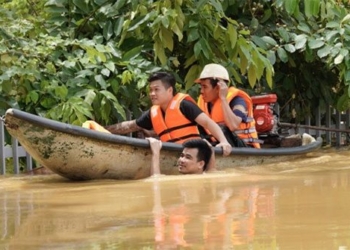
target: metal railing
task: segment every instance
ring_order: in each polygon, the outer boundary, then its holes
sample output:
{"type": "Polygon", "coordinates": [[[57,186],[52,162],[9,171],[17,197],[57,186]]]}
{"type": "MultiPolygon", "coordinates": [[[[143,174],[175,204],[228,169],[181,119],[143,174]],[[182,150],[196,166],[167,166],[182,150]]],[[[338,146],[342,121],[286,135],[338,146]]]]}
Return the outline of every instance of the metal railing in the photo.
{"type": "MultiPolygon", "coordinates": [[[[316,108],[313,114],[314,119],[314,123],[311,125],[311,118],[306,116],[305,120],[302,124],[280,123],[280,127],[289,128],[288,134],[298,134],[307,133],[315,137],[323,137],[324,144],[338,147],[348,145],[350,141],[350,110],[344,112],[340,112],[330,107],[329,107],[324,114],[321,114],[320,109],[316,108]]],[[[277,106],[275,111],[279,111],[277,106]]]]}
{"type": "Polygon", "coordinates": [[[25,151],[23,147],[18,145],[18,141],[14,138],[11,139],[11,144],[13,145],[5,145],[5,131],[4,122],[1,118],[0,121],[0,157],[1,163],[0,174],[5,176],[6,172],[6,159],[11,158],[14,160],[12,161],[13,167],[13,172],[16,174],[20,173],[20,165],[19,161],[20,157],[26,157],[26,170],[28,171],[32,170],[32,157],[25,151]]]}

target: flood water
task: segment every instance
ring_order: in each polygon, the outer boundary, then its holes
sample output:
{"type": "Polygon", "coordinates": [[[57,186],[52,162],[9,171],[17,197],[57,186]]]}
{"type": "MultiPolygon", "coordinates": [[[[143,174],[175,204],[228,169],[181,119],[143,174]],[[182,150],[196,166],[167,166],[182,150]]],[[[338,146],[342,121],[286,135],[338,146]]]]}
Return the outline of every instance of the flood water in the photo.
{"type": "Polygon", "coordinates": [[[89,250],[110,249],[283,249],[350,249],[350,165],[349,161],[350,151],[322,150],[307,157],[293,161],[275,164],[236,169],[229,173],[221,173],[192,176],[166,176],[135,181],[104,180],[83,182],[72,182],[57,175],[4,177],[0,177],[0,249],[85,249],[89,250]]]}

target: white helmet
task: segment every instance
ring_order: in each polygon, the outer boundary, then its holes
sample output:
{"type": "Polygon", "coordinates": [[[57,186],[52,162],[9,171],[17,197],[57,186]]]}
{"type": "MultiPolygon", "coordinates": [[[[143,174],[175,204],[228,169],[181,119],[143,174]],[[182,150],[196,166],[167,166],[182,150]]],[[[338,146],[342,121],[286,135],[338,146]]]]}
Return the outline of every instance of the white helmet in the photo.
{"type": "Polygon", "coordinates": [[[228,72],[224,66],[217,64],[213,63],[211,64],[207,64],[203,69],[198,79],[195,80],[196,83],[200,83],[201,81],[201,79],[210,78],[217,78],[225,80],[230,81],[228,72]]]}

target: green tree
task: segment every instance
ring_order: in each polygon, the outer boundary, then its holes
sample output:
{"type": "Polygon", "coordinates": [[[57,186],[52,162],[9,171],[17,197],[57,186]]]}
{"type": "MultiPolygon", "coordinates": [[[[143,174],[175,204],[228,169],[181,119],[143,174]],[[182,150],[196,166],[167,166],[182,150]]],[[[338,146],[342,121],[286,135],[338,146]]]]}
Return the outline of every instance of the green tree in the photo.
{"type": "Polygon", "coordinates": [[[147,95],[147,78],[150,72],[160,69],[170,70],[176,74],[179,89],[195,94],[197,87],[192,85],[205,63],[218,62],[226,66],[238,87],[249,89],[252,93],[277,92],[280,103],[288,117],[293,109],[300,118],[317,106],[337,105],[338,109],[348,109],[350,92],[349,88],[350,76],[348,54],[349,44],[348,1],[304,0],[235,0],[221,1],[217,0],[197,1],[190,0],[160,1],[132,0],[47,0],[13,0],[0,6],[0,50],[0,89],[1,93],[0,106],[2,110],[12,107],[43,115],[50,118],[78,125],[88,119],[93,119],[103,124],[114,122],[137,116],[150,104],[147,95]]]}
{"type": "MultiPolygon", "coordinates": [[[[255,1],[233,1],[226,8],[227,15],[236,20],[243,26],[248,27],[251,33],[251,40],[258,46],[267,51],[267,55],[275,70],[274,83],[272,91],[277,93],[282,108],[281,113],[289,119],[294,112],[297,120],[302,120],[306,115],[310,115],[315,107],[327,108],[330,104],[340,110],[345,110],[349,108],[349,98],[350,94],[349,83],[350,70],[349,65],[349,16],[349,1],[297,0],[255,1]]],[[[263,79],[258,84],[257,90],[261,92],[269,90],[263,79]]]]}

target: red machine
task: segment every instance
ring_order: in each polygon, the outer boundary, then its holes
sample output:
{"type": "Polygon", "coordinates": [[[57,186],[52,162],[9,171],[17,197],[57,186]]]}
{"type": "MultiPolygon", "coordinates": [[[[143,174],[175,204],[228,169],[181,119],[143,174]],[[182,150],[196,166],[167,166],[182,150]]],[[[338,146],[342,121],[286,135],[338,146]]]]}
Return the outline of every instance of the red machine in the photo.
{"type": "Polygon", "coordinates": [[[277,100],[277,96],[274,94],[267,94],[265,95],[252,96],[251,98],[253,103],[253,115],[256,122],[256,128],[258,133],[261,134],[273,133],[277,133],[277,117],[275,113],[274,115],[273,109],[275,104],[277,100]]]}

